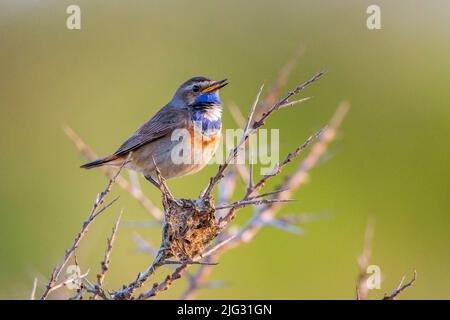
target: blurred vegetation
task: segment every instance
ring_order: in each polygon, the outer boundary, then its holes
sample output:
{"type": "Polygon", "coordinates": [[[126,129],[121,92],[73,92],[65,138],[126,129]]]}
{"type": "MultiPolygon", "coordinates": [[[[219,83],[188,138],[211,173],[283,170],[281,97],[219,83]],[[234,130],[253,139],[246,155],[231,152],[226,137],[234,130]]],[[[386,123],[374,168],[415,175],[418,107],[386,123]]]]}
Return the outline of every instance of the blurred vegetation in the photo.
{"type": "MultiPolygon", "coordinates": [[[[371,1],[148,1],[75,1],[82,9],[82,30],[70,31],[65,28],[66,7],[74,1],[27,1],[3,0],[0,5],[0,124],[2,129],[0,167],[0,262],[0,298],[28,298],[34,276],[48,276],[53,266],[59,262],[85,217],[97,192],[105,186],[106,179],[100,172],[80,170],[81,157],[61,129],[67,123],[101,155],[111,152],[132,132],[168,100],[178,85],[191,76],[204,75],[219,79],[227,77],[231,84],[221,93],[225,103],[236,102],[246,113],[261,82],[274,80],[279,69],[302,43],[307,49],[290,77],[288,88],[305,80],[315,71],[326,69],[328,74],[304,93],[315,98],[293,109],[276,114],[268,123],[269,127],[281,128],[281,155],[290,151],[329,119],[340,100],[348,99],[353,106],[341,130],[340,138],[331,148],[328,159],[314,170],[307,185],[297,195],[298,201],[286,206],[284,212],[333,212],[332,217],[305,225],[305,235],[300,237],[273,229],[264,229],[253,242],[225,254],[213,271],[211,279],[224,281],[225,288],[202,290],[198,298],[332,298],[353,299],[358,268],[356,260],[362,249],[367,216],[375,216],[376,224],[372,263],[381,266],[384,278],[381,290],[372,291],[372,298],[389,292],[403,275],[418,270],[418,280],[413,288],[404,293],[403,298],[450,298],[450,218],[449,184],[450,100],[450,25],[448,1],[378,2],[382,10],[382,31],[369,31],[366,27],[366,9],[371,1]]],[[[120,201],[95,223],[79,253],[80,264],[94,275],[98,270],[110,229],[121,208],[125,208],[123,220],[144,220],[150,216],[119,187],[113,193],[121,196],[120,201]]],[[[151,260],[137,251],[130,235],[136,231],[156,245],[161,237],[156,228],[132,228],[123,226],[119,232],[105,286],[113,288],[132,280],[151,260]]],[[[212,165],[198,174],[168,182],[178,197],[196,196],[216,168],[212,165]]],[[[186,284],[179,282],[161,297],[176,298],[186,284]]],[[[143,181],[145,193],[158,204],[160,194],[143,181]]],[[[236,126],[225,106],[224,127],[236,126]]],[[[248,208],[240,213],[239,223],[249,216],[248,208]]]]}

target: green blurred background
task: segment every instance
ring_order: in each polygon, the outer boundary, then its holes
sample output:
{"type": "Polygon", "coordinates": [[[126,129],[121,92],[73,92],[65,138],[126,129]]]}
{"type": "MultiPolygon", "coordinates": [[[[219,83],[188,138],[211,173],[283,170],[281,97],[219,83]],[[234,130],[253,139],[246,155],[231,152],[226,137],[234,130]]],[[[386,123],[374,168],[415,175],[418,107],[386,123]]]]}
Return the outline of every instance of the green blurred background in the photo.
{"type": "MultiPolygon", "coordinates": [[[[326,123],[342,98],[350,101],[352,106],[338,137],[322,163],[311,174],[309,183],[296,194],[299,201],[287,205],[282,213],[315,212],[333,212],[331,217],[304,225],[305,235],[298,236],[267,227],[249,244],[226,253],[212,272],[211,279],[224,282],[223,288],[200,290],[198,298],[247,298],[354,299],[358,268],[356,259],[361,252],[368,217],[373,216],[376,221],[372,263],[380,266],[383,274],[382,288],[371,292],[371,297],[376,298],[393,289],[403,274],[411,275],[417,269],[418,279],[414,287],[403,294],[402,298],[450,298],[450,204],[449,197],[450,89],[450,1],[375,1],[382,9],[382,30],[369,31],[366,27],[366,9],[373,1],[111,1],[34,1],[0,0],[0,123],[1,127],[0,188],[0,298],[28,298],[34,276],[40,277],[39,291],[55,263],[59,262],[88,213],[96,194],[105,186],[106,179],[98,170],[86,171],[77,168],[84,161],[62,130],[63,123],[69,125],[99,154],[107,154],[169,99],[178,85],[191,76],[204,75],[217,79],[227,77],[231,84],[221,93],[225,103],[236,102],[246,113],[260,84],[265,80],[270,83],[301,44],[306,48],[290,77],[287,89],[307,79],[315,71],[326,69],[328,74],[304,93],[315,98],[297,108],[279,112],[267,123],[270,128],[281,128],[281,156],[293,149],[311,133],[326,123]],[[66,30],[66,7],[74,2],[82,8],[82,30],[66,30]]],[[[120,201],[95,223],[78,253],[82,269],[90,268],[92,280],[97,272],[111,227],[121,208],[125,208],[123,221],[144,221],[150,217],[127,193],[116,187],[112,194],[121,196],[120,201]]],[[[151,258],[138,252],[132,238],[133,231],[157,245],[160,238],[159,229],[131,227],[125,223],[119,232],[106,287],[111,289],[130,281],[149,264],[151,258]]],[[[217,166],[209,166],[199,174],[168,182],[178,197],[195,197],[217,166]]],[[[187,283],[179,281],[160,298],[177,298],[187,283]]],[[[142,180],[145,194],[159,204],[159,193],[142,180]]],[[[236,127],[225,106],[224,128],[236,127]]],[[[252,212],[242,210],[236,224],[243,224],[252,212]]]]}

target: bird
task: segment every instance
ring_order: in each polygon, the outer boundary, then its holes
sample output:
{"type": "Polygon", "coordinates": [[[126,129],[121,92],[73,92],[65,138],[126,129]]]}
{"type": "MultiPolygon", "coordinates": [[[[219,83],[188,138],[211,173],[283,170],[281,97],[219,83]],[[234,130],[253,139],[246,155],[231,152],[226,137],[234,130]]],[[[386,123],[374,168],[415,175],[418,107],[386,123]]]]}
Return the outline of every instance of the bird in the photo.
{"type": "Polygon", "coordinates": [[[127,169],[139,172],[151,183],[159,189],[157,169],[164,179],[179,177],[195,173],[205,167],[214,155],[218,147],[222,129],[222,119],[223,103],[218,92],[228,84],[227,79],[215,81],[203,76],[197,76],[186,81],[177,89],[171,100],[130,136],[114,153],[82,165],[81,168],[88,169],[103,166],[121,166],[127,161],[125,165],[127,169]]]}

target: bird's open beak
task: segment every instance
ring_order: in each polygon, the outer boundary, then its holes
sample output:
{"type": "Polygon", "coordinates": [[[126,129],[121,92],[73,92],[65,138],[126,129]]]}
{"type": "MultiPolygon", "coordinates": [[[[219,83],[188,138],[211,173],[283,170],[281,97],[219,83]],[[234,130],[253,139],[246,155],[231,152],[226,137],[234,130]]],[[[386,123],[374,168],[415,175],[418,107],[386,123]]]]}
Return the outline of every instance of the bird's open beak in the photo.
{"type": "Polygon", "coordinates": [[[227,79],[222,79],[224,80],[217,81],[213,83],[208,87],[204,89],[201,93],[206,93],[221,89],[221,88],[225,87],[228,83],[227,82],[226,83],[227,79]]]}

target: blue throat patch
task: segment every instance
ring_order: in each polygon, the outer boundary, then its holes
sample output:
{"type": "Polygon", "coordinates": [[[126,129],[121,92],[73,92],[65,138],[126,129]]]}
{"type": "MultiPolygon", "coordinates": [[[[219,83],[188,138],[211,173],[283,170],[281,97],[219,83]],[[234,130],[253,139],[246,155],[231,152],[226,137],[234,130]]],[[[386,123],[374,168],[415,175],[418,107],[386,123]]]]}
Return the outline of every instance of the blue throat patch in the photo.
{"type": "Polygon", "coordinates": [[[204,93],[197,97],[194,103],[195,106],[199,106],[206,105],[204,106],[213,105],[223,105],[223,103],[220,99],[220,98],[218,90],[215,91],[206,93],[204,93]]]}
{"type": "Polygon", "coordinates": [[[220,99],[218,89],[216,91],[205,93],[197,97],[193,105],[195,111],[192,115],[192,121],[194,121],[197,127],[201,127],[201,132],[205,133],[209,131],[216,131],[221,129],[221,117],[214,119],[209,119],[211,118],[208,114],[212,108],[217,108],[222,107],[223,103],[220,99]]]}
{"type": "Polygon", "coordinates": [[[197,126],[201,126],[201,132],[204,133],[204,132],[220,130],[221,128],[221,118],[219,117],[218,119],[214,120],[209,119],[209,117],[205,114],[209,111],[207,110],[196,110],[192,115],[192,121],[194,121],[197,126]]]}

